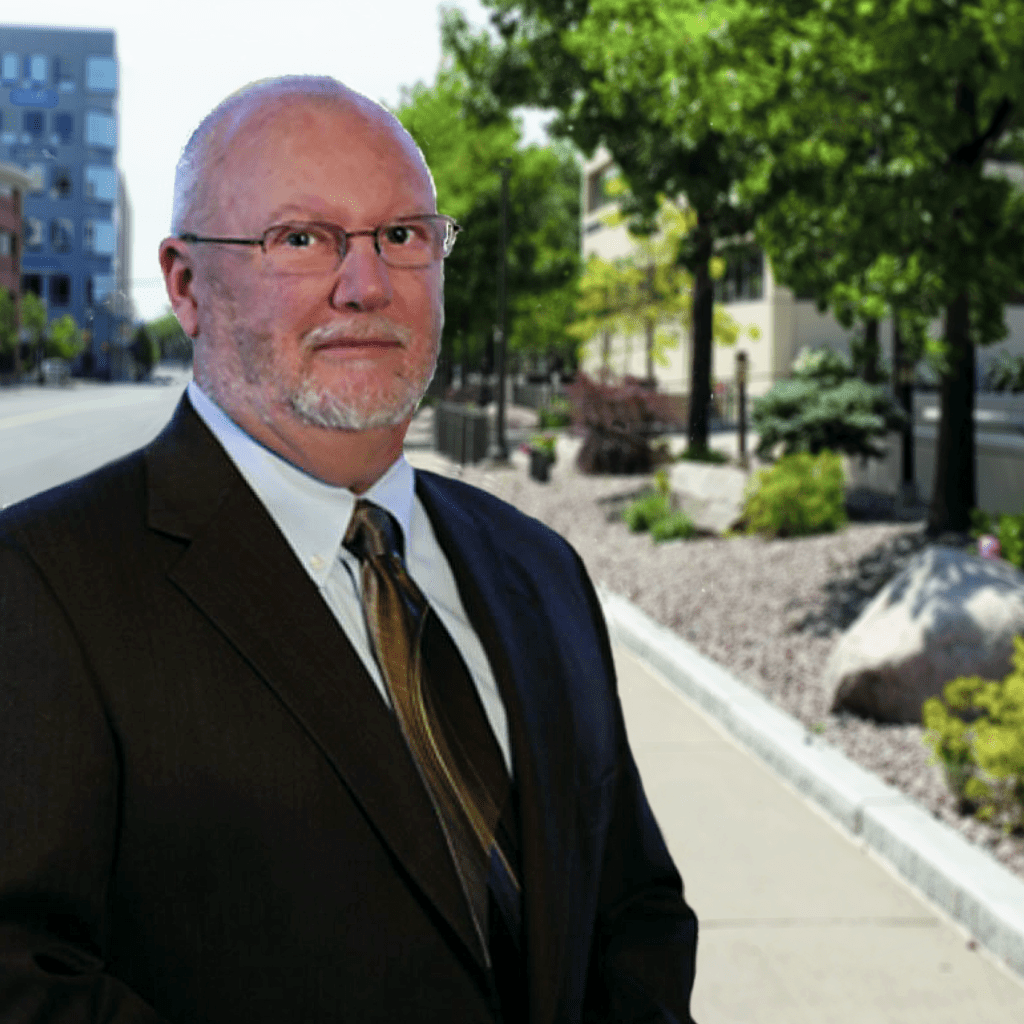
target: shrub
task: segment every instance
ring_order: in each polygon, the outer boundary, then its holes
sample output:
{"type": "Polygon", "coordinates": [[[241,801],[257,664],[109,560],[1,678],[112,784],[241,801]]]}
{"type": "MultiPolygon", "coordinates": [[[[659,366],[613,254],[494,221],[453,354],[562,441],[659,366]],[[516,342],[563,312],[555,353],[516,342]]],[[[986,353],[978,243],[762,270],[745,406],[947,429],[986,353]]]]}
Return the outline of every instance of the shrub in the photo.
{"type": "Polygon", "coordinates": [[[800,536],[833,531],[846,524],[845,501],[845,482],[840,455],[829,451],[824,451],[816,455],[801,453],[784,456],[771,468],[759,471],[747,494],[741,519],[749,532],[774,537],[800,536]]]}
{"type": "Polygon", "coordinates": [[[541,430],[565,427],[571,423],[571,408],[568,400],[561,397],[554,397],[549,403],[538,410],[538,425],[541,430]]]}
{"type": "Polygon", "coordinates": [[[660,542],[675,539],[690,539],[696,535],[696,527],[692,519],[684,511],[676,510],[671,512],[654,522],[650,528],[651,537],[656,542],[660,542]]]}
{"type": "Polygon", "coordinates": [[[962,809],[972,809],[977,817],[1001,826],[1007,832],[1024,830],[1024,639],[1017,636],[1014,640],[1013,669],[1002,681],[990,681],[975,677],[961,677],[946,685],[943,698],[931,698],[924,703],[922,711],[926,734],[923,741],[934,751],[935,760],[943,766],[948,784],[960,801],[962,809]]]}
{"type": "Polygon", "coordinates": [[[1024,390],[1024,356],[1003,353],[993,361],[987,370],[984,377],[984,385],[992,390],[1002,392],[1007,391],[1018,393],[1024,390]]]}
{"type": "Polygon", "coordinates": [[[904,412],[892,399],[884,385],[870,385],[854,377],[852,369],[839,354],[827,349],[813,351],[805,349],[794,364],[793,379],[778,382],[763,396],[752,403],[751,421],[759,436],[758,456],[765,460],[780,443],[786,455],[802,452],[840,451],[850,455],[881,457],[884,453],[877,442],[890,431],[903,427],[906,419],[904,412]]]}
{"type": "Polygon", "coordinates": [[[644,473],[650,470],[655,461],[650,439],[657,434],[678,426],[673,400],[642,386],[630,378],[620,385],[600,384],[581,373],[567,390],[572,412],[572,423],[584,432],[584,440],[576,460],[580,471],[586,473],[644,473]]]}
{"type": "Polygon", "coordinates": [[[670,514],[671,510],[671,503],[668,496],[655,492],[650,492],[637,499],[626,508],[622,517],[632,532],[641,532],[651,529],[657,522],[670,514]]]}
{"type": "Polygon", "coordinates": [[[997,525],[993,524],[991,516],[982,510],[975,509],[971,511],[972,535],[976,538],[983,534],[994,534],[999,541],[1001,558],[1024,570],[1024,514],[1015,515],[1003,514],[998,517],[997,525]]]}

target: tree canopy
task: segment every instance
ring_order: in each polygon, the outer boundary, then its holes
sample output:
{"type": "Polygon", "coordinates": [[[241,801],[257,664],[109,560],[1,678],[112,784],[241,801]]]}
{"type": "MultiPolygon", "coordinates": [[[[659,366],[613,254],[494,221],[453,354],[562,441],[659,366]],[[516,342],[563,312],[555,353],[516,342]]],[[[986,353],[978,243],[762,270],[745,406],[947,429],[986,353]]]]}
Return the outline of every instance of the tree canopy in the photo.
{"type": "Polygon", "coordinates": [[[497,106],[482,111],[465,76],[449,66],[441,68],[434,85],[419,84],[404,91],[396,114],[419,145],[431,169],[437,190],[439,209],[453,216],[464,228],[446,264],[444,357],[468,366],[477,366],[486,355],[497,321],[497,278],[501,231],[501,167],[507,160],[509,174],[508,241],[509,348],[512,352],[554,355],[572,360],[576,342],[568,333],[579,269],[579,169],[571,149],[564,145],[523,147],[520,126],[508,111],[497,106]]]}

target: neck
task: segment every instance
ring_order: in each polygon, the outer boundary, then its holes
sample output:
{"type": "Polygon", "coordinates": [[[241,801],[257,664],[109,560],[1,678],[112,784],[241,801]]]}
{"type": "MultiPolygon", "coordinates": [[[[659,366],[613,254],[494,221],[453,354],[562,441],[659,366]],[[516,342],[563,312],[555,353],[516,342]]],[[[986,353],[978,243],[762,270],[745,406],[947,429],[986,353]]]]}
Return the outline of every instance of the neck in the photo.
{"type": "Polygon", "coordinates": [[[275,417],[260,417],[247,408],[230,408],[222,406],[223,410],[241,429],[258,442],[308,474],[332,486],[343,487],[358,495],[363,493],[381,478],[402,454],[404,440],[412,416],[395,425],[358,431],[325,428],[304,423],[289,412],[275,417]]]}

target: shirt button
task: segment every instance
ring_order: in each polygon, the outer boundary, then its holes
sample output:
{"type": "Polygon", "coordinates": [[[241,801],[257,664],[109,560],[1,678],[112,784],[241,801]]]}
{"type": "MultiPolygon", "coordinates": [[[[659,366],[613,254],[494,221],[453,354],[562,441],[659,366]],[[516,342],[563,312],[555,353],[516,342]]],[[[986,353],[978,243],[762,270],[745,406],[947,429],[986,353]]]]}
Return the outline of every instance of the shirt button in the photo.
{"type": "Polygon", "coordinates": [[[324,563],[322,559],[317,555],[312,555],[309,559],[309,564],[314,570],[318,570],[322,568],[324,563]]]}

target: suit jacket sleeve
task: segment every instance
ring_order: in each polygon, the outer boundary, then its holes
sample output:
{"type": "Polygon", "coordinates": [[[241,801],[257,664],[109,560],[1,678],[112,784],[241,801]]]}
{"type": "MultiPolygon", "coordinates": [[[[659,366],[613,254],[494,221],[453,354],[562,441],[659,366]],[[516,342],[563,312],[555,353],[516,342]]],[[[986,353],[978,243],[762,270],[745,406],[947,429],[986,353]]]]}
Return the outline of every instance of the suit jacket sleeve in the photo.
{"type": "MultiPolygon", "coordinates": [[[[611,695],[619,740],[617,777],[598,897],[598,912],[592,948],[584,1019],[589,1021],[673,1024],[691,1024],[690,999],[695,973],[697,918],[683,898],[683,885],[648,804],[628,742],[617,691],[611,695]]],[[[610,643],[598,598],[577,556],[603,649],[609,679],[615,680],[610,643]]]]}
{"type": "Polygon", "coordinates": [[[122,983],[104,973],[103,947],[105,895],[116,850],[118,758],[113,736],[73,630],[51,590],[24,552],[0,540],[0,1019],[6,1023],[54,1021],[158,1022],[158,1015],[122,983]]]}

